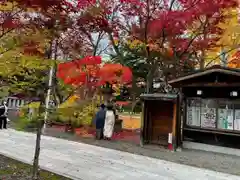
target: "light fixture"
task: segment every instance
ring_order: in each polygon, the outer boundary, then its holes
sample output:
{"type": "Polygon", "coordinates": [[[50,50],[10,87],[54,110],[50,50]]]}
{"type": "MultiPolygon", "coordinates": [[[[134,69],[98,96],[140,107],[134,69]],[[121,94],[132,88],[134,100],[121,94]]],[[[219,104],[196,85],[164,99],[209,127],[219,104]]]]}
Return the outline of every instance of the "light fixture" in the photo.
{"type": "Polygon", "coordinates": [[[238,92],[236,91],[232,91],[230,94],[230,96],[235,97],[239,96],[238,95],[238,92]]]}
{"type": "Polygon", "coordinates": [[[197,90],[197,95],[202,95],[202,90],[197,90]]]}
{"type": "Polygon", "coordinates": [[[160,88],[161,84],[162,83],[153,83],[153,88],[160,88]]]}

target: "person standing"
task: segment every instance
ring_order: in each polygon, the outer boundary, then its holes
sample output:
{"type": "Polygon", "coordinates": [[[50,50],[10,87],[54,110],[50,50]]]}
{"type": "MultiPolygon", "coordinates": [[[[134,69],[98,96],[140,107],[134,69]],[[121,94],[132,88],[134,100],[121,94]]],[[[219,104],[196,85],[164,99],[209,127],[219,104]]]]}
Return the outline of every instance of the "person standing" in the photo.
{"type": "Polygon", "coordinates": [[[112,105],[108,105],[107,108],[105,121],[104,128],[104,137],[106,140],[110,140],[113,134],[115,121],[115,113],[112,105]]]}
{"type": "Polygon", "coordinates": [[[105,120],[106,114],[105,105],[103,104],[101,104],[100,108],[96,115],[95,119],[96,129],[96,139],[101,140],[99,139],[103,139],[103,131],[105,120]]]}
{"type": "Polygon", "coordinates": [[[8,110],[7,103],[5,100],[3,103],[3,106],[0,107],[1,111],[3,112],[0,117],[0,129],[5,128],[3,129],[7,129],[7,112],[8,110]]]}

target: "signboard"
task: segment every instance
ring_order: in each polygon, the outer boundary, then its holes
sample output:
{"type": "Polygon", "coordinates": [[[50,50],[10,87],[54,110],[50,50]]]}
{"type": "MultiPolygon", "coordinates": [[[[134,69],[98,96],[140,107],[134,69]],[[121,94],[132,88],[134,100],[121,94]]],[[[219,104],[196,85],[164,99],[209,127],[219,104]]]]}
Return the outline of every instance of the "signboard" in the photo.
{"type": "Polygon", "coordinates": [[[188,99],[187,102],[187,114],[186,124],[189,126],[193,126],[205,128],[216,128],[226,130],[235,130],[240,131],[240,109],[237,109],[238,106],[235,106],[232,102],[222,101],[211,99],[188,99]]]}
{"type": "Polygon", "coordinates": [[[201,127],[208,128],[215,128],[216,126],[216,108],[214,108],[202,107],[201,120],[201,127]]]}
{"type": "Polygon", "coordinates": [[[189,106],[187,108],[187,125],[192,126],[200,126],[200,102],[197,100],[189,100],[189,106]]]}
{"type": "Polygon", "coordinates": [[[187,116],[187,124],[191,126],[200,126],[200,107],[196,107],[192,106],[193,107],[188,107],[187,116]]]}
{"type": "Polygon", "coordinates": [[[193,119],[193,107],[189,106],[187,108],[187,123],[186,121],[187,125],[191,125],[190,126],[194,123],[192,123],[193,119]]]}
{"type": "Polygon", "coordinates": [[[171,144],[172,144],[172,133],[169,133],[168,138],[168,143],[171,144]]]}
{"type": "Polygon", "coordinates": [[[233,130],[233,110],[231,109],[218,109],[218,128],[220,129],[233,130]]]}
{"type": "Polygon", "coordinates": [[[236,109],[235,111],[234,124],[234,130],[239,130],[240,132],[240,109],[236,109]]]}

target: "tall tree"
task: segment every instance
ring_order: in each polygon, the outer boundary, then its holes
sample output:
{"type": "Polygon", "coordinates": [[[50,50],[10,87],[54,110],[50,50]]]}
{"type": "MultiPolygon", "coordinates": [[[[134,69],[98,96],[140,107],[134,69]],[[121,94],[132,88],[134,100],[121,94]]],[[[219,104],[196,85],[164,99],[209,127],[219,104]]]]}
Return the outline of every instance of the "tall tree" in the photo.
{"type": "Polygon", "coordinates": [[[222,33],[217,43],[217,46],[207,51],[206,53],[205,62],[206,60],[205,66],[208,67],[213,64],[220,63],[221,63],[221,59],[223,59],[224,54],[227,61],[230,61],[231,57],[232,56],[238,51],[239,47],[240,39],[240,35],[239,30],[240,32],[239,15],[238,8],[230,8],[223,12],[228,18],[225,19],[225,21],[220,23],[219,26],[223,31],[223,35],[222,33]]]}
{"type": "MultiPolygon", "coordinates": [[[[3,41],[5,44],[0,48],[3,54],[9,50],[5,48],[1,48],[8,46],[5,42],[9,43],[9,40],[21,39],[22,31],[29,35],[30,34],[34,34],[36,30],[44,34],[46,29],[48,32],[44,38],[50,42],[56,39],[60,36],[61,32],[68,28],[71,23],[70,18],[70,13],[73,12],[73,6],[65,0],[54,1],[50,0],[21,0],[5,1],[5,0],[0,3],[2,9],[0,13],[1,19],[1,32],[0,37],[1,39],[6,37],[6,41],[3,41]],[[16,37],[6,36],[10,34],[8,33],[14,33],[16,37]]],[[[16,88],[20,90],[24,87],[28,87],[30,88],[26,90],[33,90],[30,87],[30,84],[39,90],[45,90],[45,84],[39,82],[38,80],[46,79],[47,76],[45,75],[46,71],[37,69],[37,67],[32,68],[24,66],[22,71],[28,73],[28,75],[18,74],[13,74],[13,79],[8,78],[8,83],[12,85],[16,85],[16,83],[12,80],[16,79],[23,83],[17,84],[16,88]],[[38,71],[39,73],[35,72],[38,71]],[[38,76],[35,78],[33,77],[38,76]]],[[[46,53],[46,48],[39,50],[40,43],[34,39],[30,38],[22,44],[17,45],[23,49],[22,53],[16,53],[18,57],[14,56],[12,57],[19,61],[22,56],[21,54],[27,54],[28,56],[39,57],[43,59],[51,59],[51,53],[46,53]],[[45,55],[47,54],[47,58],[45,55]]],[[[39,121],[39,126],[37,130],[37,134],[35,151],[33,167],[33,179],[38,179],[39,156],[40,152],[40,148],[41,134],[43,122],[41,118],[39,121]]],[[[44,100],[45,92],[41,91],[42,92],[38,94],[41,100],[42,107],[46,106],[44,100]]],[[[14,46],[8,49],[13,49],[16,43],[12,43],[14,46]]],[[[47,48],[51,47],[51,44],[48,43],[47,48]]],[[[52,49],[49,51],[52,52],[52,49]]]]}
{"type": "Polygon", "coordinates": [[[139,56],[145,61],[148,68],[147,83],[147,92],[151,92],[153,79],[155,75],[160,73],[164,79],[172,78],[179,75],[179,70],[183,69],[186,65],[190,66],[196,62],[197,55],[203,53],[203,50],[209,49],[215,46],[217,39],[222,32],[218,25],[220,22],[224,21],[225,16],[222,12],[224,9],[236,6],[236,2],[232,0],[228,1],[219,0],[215,1],[182,0],[178,1],[174,0],[148,0],[144,1],[138,0],[129,0],[113,1],[101,0],[97,2],[92,1],[85,6],[79,6],[79,9],[87,11],[94,8],[96,9],[95,14],[87,13],[79,18],[79,22],[87,24],[92,28],[103,31],[107,34],[114,50],[120,60],[124,58],[124,52],[121,52],[121,47],[129,41],[139,41],[138,45],[133,52],[139,56]]]}
{"type": "Polygon", "coordinates": [[[31,18],[27,19],[28,18],[25,19],[22,17],[26,16],[25,11],[14,1],[1,1],[0,4],[0,41],[1,39],[0,48],[0,55],[1,55],[22,45],[19,41],[20,34],[24,31],[30,27],[31,18]]]}
{"type": "MultiPolygon", "coordinates": [[[[24,41],[24,45],[20,48],[15,49],[7,52],[0,58],[1,78],[3,79],[2,83],[9,88],[10,93],[21,93],[25,94],[29,98],[39,98],[41,105],[39,112],[40,114],[44,105],[44,99],[46,91],[47,86],[48,74],[48,70],[51,62],[45,59],[44,58],[44,50],[40,43],[38,44],[35,38],[31,37],[31,39],[26,37],[26,41],[24,41]]],[[[38,169],[38,162],[40,151],[41,129],[43,124],[42,117],[39,117],[37,132],[36,144],[36,148],[34,157],[33,172],[33,179],[37,179],[38,169]]]]}

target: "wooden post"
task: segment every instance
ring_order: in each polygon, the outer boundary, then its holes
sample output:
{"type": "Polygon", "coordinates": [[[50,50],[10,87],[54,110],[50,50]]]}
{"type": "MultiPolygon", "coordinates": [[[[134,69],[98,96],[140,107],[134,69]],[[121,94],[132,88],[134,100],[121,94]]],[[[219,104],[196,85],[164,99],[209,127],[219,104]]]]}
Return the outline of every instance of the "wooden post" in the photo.
{"type": "Polygon", "coordinates": [[[140,146],[143,147],[144,143],[144,119],[145,115],[144,114],[145,107],[144,103],[145,103],[143,100],[142,105],[141,119],[141,123],[140,136],[140,146]]]}
{"type": "Polygon", "coordinates": [[[175,102],[173,106],[173,118],[172,133],[172,140],[173,150],[177,149],[176,148],[176,140],[177,136],[176,138],[177,135],[176,130],[177,126],[176,128],[177,124],[177,103],[175,102]]]}
{"type": "Polygon", "coordinates": [[[177,121],[178,119],[177,126],[177,146],[181,147],[182,145],[182,139],[183,141],[182,132],[183,116],[182,106],[183,102],[182,90],[180,90],[178,101],[178,112],[177,112],[178,114],[177,119],[178,117],[177,121]]]}

